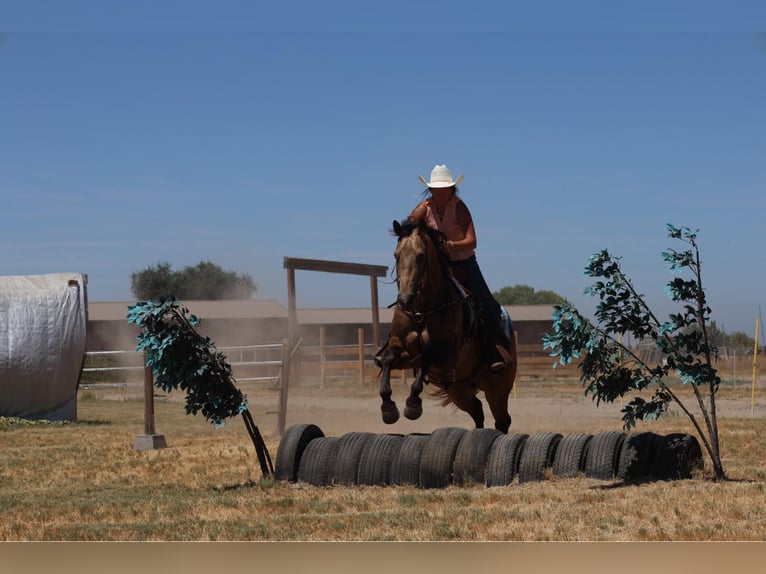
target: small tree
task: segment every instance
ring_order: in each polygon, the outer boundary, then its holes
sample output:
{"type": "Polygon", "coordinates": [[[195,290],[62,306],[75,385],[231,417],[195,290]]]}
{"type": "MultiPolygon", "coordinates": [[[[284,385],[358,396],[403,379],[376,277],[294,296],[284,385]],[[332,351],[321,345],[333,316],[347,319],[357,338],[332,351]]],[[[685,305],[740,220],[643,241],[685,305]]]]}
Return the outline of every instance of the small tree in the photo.
{"type": "Polygon", "coordinates": [[[568,301],[554,307],[553,332],[543,336],[543,345],[564,365],[577,358],[586,394],[591,394],[597,402],[611,402],[629,393],[651,390],[653,394],[649,400],[636,396],[622,408],[624,426],[627,431],[639,420],[653,420],[664,414],[671,403],[675,403],[691,420],[711,459],[716,480],[727,478],[721,460],[715,400],[721,379],[713,365],[714,347],[711,342],[708,328],[711,310],[707,303],[702,283],[701,266],[696,232],[668,225],[669,237],[687,243],[688,249],[681,251],[669,249],[661,254],[672,272],[688,271],[692,276],[687,279],[677,276],[667,284],[666,291],[672,300],[683,304],[683,311],[670,315],[668,321],[660,322],[619,266],[622,258],[614,257],[604,250],[589,259],[585,274],[598,279],[585,293],[600,298],[595,310],[596,326],[585,318],[568,301]],[[652,340],[666,358],[661,364],[648,364],[621,342],[624,334],[630,334],[638,340],[652,340]],[[682,401],[676,390],[678,384],[691,386],[703,424],[682,401]]]}
{"type": "Polygon", "coordinates": [[[273,476],[273,468],[267,448],[248,408],[247,399],[235,385],[230,365],[226,361],[225,355],[216,350],[210,338],[201,336],[195,328],[199,321],[197,317],[189,314],[189,310],[174,298],[161,298],[159,302],[145,301],[129,307],[128,322],[137,324],[141,329],[138,339],[137,351],[146,353],[146,365],[152,368],[155,386],[167,392],[180,388],[186,392],[186,414],[195,414],[201,411],[204,417],[218,427],[223,426],[227,418],[241,415],[256,450],[264,478],[273,476]]]}

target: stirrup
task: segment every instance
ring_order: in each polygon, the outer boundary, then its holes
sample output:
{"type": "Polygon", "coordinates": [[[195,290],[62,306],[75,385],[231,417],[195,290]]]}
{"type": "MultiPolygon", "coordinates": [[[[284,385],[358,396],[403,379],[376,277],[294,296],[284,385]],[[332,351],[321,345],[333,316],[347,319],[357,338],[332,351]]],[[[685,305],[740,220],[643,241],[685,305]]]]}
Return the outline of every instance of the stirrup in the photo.
{"type": "Polygon", "coordinates": [[[508,369],[512,361],[512,359],[508,351],[504,346],[500,344],[496,344],[495,349],[501,360],[499,361],[493,361],[490,365],[490,371],[494,373],[498,373],[508,369]]]}
{"type": "Polygon", "coordinates": [[[495,362],[490,365],[490,371],[493,373],[499,373],[504,371],[508,369],[508,365],[504,362],[498,361],[499,362],[495,362]]]}

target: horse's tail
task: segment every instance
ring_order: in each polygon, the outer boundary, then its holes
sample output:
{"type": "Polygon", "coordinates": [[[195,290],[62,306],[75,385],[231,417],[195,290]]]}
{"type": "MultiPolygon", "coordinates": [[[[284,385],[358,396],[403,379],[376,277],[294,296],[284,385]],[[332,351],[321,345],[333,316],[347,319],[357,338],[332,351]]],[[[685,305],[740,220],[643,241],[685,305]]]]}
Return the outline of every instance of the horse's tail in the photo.
{"type": "Polygon", "coordinates": [[[428,391],[431,396],[439,401],[439,405],[443,407],[447,406],[453,403],[452,399],[449,396],[445,388],[435,385],[431,385],[428,391]]]}

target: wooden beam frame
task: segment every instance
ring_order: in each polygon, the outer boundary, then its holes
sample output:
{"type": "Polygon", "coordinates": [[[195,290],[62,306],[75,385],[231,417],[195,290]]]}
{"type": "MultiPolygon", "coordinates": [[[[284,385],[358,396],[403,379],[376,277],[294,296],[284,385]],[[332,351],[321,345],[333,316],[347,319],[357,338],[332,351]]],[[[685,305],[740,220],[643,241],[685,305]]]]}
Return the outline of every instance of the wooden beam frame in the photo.
{"type": "MultiPolygon", "coordinates": [[[[284,257],[283,266],[287,271],[288,303],[288,353],[292,354],[297,332],[297,317],[295,289],[295,271],[300,270],[370,276],[371,307],[373,327],[373,341],[376,348],[380,347],[379,324],[379,306],[378,299],[377,278],[386,276],[388,270],[387,266],[354,263],[323,260],[284,257]]],[[[278,432],[281,437],[284,433],[286,422],[287,395],[290,367],[288,363],[280,389],[280,410],[278,422],[278,432]]]]}

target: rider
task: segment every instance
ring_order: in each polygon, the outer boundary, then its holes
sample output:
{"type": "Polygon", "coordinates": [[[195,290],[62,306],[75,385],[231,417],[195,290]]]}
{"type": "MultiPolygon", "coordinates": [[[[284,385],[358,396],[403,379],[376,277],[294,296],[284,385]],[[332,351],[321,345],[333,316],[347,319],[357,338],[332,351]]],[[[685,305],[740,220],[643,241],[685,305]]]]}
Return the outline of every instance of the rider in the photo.
{"type": "Polygon", "coordinates": [[[428,187],[424,192],[425,199],[414,208],[409,217],[415,222],[424,220],[428,227],[441,231],[447,238],[446,249],[450,259],[450,266],[456,279],[475,297],[480,314],[495,344],[491,352],[493,357],[490,369],[494,372],[499,372],[509,367],[512,361],[510,353],[510,341],[501,324],[501,309],[488,287],[476,260],[475,251],[477,243],[473,220],[465,203],[457,196],[458,192],[457,185],[463,181],[463,174],[453,181],[451,171],[445,165],[436,165],[431,172],[430,181],[426,181],[423,176],[419,176],[420,181],[428,187]]]}

